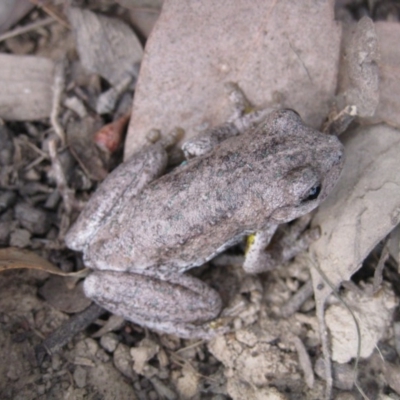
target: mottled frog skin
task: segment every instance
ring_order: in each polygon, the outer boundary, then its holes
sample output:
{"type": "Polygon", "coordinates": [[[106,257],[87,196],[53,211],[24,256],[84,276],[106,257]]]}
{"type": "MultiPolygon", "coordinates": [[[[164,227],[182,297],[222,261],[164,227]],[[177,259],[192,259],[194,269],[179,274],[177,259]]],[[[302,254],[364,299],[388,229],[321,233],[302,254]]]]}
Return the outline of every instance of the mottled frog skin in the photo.
{"type": "Polygon", "coordinates": [[[84,263],[95,271],[85,281],[85,293],[107,309],[143,326],[188,338],[211,338],[216,332],[211,322],[218,317],[222,306],[218,293],[198,279],[186,274],[185,271],[203,264],[250,234],[260,238],[263,248],[249,252],[243,267],[250,273],[270,269],[262,254],[277,226],[310,212],[326,198],[338,180],[343,166],[343,148],[337,137],[323,134],[305,125],[297,113],[291,110],[276,110],[266,115],[257,116],[249,125],[234,122],[234,135],[214,144],[212,149],[163,175],[167,160],[167,153],[162,143],[155,143],[140,151],[110,174],[92,198],[66,237],[67,247],[84,252],[84,263]]]}

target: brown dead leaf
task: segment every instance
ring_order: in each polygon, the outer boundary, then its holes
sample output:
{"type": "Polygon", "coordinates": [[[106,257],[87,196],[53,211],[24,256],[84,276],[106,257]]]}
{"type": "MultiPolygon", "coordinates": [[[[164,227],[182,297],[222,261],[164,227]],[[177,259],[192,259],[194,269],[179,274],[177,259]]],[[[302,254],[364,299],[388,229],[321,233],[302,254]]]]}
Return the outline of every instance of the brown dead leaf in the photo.
{"type": "Polygon", "coordinates": [[[148,131],[153,128],[169,131],[179,125],[186,130],[186,138],[191,137],[207,127],[215,126],[227,121],[233,110],[224,91],[224,83],[231,81],[238,83],[253,103],[259,107],[274,105],[296,109],[309,125],[319,128],[326,115],[336,90],[341,30],[333,15],[333,1],[317,2],[311,0],[296,2],[285,0],[276,1],[258,0],[252,2],[250,8],[248,0],[239,0],[232,2],[194,2],[187,0],[166,0],[161,15],[148,40],[137,86],[125,150],[125,159],[143,145],[148,131]]]}
{"type": "Polygon", "coordinates": [[[131,114],[126,114],[121,117],[110,123],[103,126],[94,136],[94,142],[103,150],[108,152],[112,154],[120,148],[123,136],[128,122],[131,114]]]}
{"type": "MultiPolygon", "coordinates": [[[[400,222],[400,165],[398,161],[398,155],[400,151],[400,131],[382,124],[365,128],[361,128],[346,135],[345,146],[346,160],[342,176],[337,186],[326,201],[321,205],[312,224],[321,228],[321,238],[310,246],[310,252],[312,257],[331,283],[336,287],[342,282],[350,279],[353,274],[360,268],[363,261],[375,246],[381,240],[400,222]]],[[[325,299],[332,291],[316,269],[311,268],[315,294],[317,301],[323,303],[325,299]]]]}
{"type": "Polygon", "coordinates": [[[24,249],[9,247],[11,248],[0,249],[0,272],[13,269],[34,269],[44,271],[55,275],[66,276],[83,277],[88,274],[88,270],[83,270],[73,273],[67,273],[60,270],[48,261],[34,253],[24,249]]]}
{"type": "Polygon", "coordinates": [[[52,91],[54,67],[54,63],[50,60],[45,58],[32,56],[22,56],[7,54],[0,54],[0,118],[7,120],[36,120],[49,117],[52,103],[52,91]]]}

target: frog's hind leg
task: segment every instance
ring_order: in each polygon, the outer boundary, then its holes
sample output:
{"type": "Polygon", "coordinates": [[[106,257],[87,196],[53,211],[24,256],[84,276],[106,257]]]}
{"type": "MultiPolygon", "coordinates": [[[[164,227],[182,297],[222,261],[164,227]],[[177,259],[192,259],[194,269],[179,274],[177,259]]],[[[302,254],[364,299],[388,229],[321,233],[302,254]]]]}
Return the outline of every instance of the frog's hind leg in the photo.
{"type": "Polygon", "coordinates": [[[246,272],[255,274],[271,270],[287,262],[301,252],[306,250],[312,242],[319,238],[320,232],[319,228],[306,229],[312,217],[311,213],[300,218],[290,225],[288,225],[287,231],[276,240],[271,240],[277,228],[276,224],[263,231],[258,232],[248,237],[248,247],[246,251],[243,267],[246,272]]]}
{"type": "Polygon", "coordinates": [[[116,213],[118,209],[140,193],[147,184],[157,178],[164,172],[168,160],[167,149],[171,146],[179,139],[178,135],[170,135],[160,140],[155,136],[153,131],[152,143],[131,156],[128,160],[123,163],[111,172],[95,192],[75,223],[68,232],[65,239],[67,246],[72,249],[78,251],[82,251],[85,245],[90,242],[91,237],[95,235],[98,229],[107,218],[111,212],[116,213]]]}
{"type": "Polygon", "coordinates": [[[174,273],[168,274],[167,281],[151,276],[128,273],[123,273],[108,271],[95,271],[85,280],[84,285],[85,294],[101,306],[112,312],[140,325],[160,332],[178,335],[183,338],[196,338],[209,339],[219,333],[223,333],[227,328],[216,328],[213,322],[218,316],[222,307],[222,302],[218,293],[203,282],[196,278],[188,275],[174,273]]]}

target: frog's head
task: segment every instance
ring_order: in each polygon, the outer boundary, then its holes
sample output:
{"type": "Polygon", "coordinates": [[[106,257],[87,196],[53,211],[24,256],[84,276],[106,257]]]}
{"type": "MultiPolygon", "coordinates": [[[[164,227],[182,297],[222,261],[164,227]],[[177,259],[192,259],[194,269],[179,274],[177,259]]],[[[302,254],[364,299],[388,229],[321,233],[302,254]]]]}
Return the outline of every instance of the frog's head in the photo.
{"type": "Polygon", "coordinates": [[[344,165],[344,148],[336,136],[321,133],[303,124],[299,116],[290,110],[283,110],[290,115],[285,114],[286,119],[300,120],[294,133],[288,133],[288,135],[294,135],[293,139],[289,139],[293,145],[287,153],[281,156],[288,160],[287,165],[283,164],[283,168],[279,186],[281,190],[281,206],[275,209],[270,218],[278,223],[288,222],[301,216],[313,210],[327,197],[337,183],[344,165]]]}

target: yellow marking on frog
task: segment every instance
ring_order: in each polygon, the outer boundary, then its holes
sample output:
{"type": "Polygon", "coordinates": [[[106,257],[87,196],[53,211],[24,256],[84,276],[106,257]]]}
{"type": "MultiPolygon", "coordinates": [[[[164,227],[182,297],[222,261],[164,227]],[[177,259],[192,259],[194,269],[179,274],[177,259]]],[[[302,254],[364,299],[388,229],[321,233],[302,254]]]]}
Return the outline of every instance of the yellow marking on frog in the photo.
{"type": "Polygon", "coordinates": [[[221,318],[217,318],[217,319],[210,322],[209,323],[210,328],[214,330],[215,330],[223,326],[223,322],[221,318]]]}
{"type": "Polygon", "coordinates": [[[255,108],[253,106],[249,105],[245,107],[244,112],[245,115],[249,114],[255,111],[255,108]]]}
{"type": "Polygon", "coordinates": [[[209,329],[215,330],[226,327],[231,323],[233,319],[232,316],[227,316],[223,317],[219,317],[214,320],[209,322],[208,325],[211,328],[209,329]]]}
{"type": "Polygon", "coordinates": [[[256,238],[256,234],[252,234],[247,237],[246,244],[245,255],[247,254],[251,247],[255,242],[256,238]]]}

